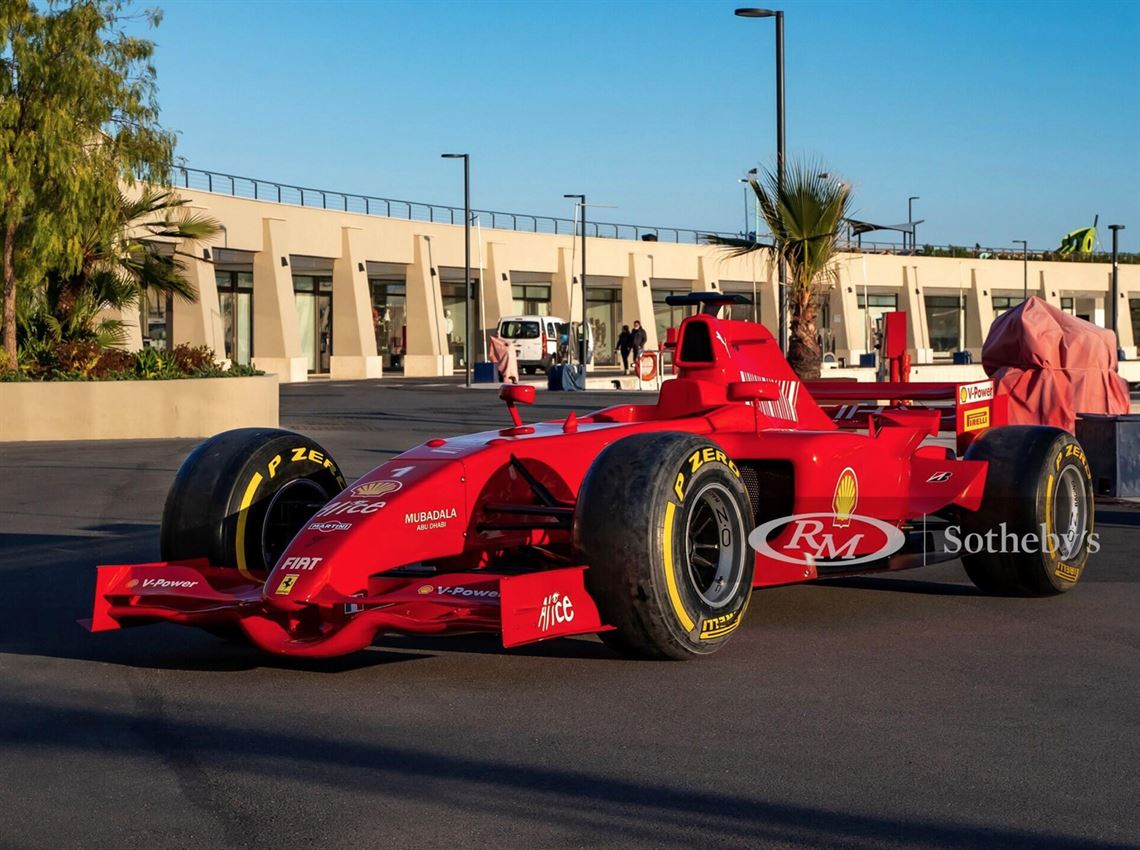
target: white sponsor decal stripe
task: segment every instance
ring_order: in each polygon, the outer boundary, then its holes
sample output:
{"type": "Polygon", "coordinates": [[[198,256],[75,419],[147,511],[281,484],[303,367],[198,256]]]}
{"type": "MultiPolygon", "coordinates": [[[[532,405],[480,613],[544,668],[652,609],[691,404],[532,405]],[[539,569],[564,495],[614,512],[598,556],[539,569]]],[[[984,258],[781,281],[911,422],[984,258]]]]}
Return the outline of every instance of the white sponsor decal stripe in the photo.
{"type": "Polygon", "coordinates": [[[798,418],[796,404],[801,383],[797,380],[773,380],[743,370],[740,375],[744,381],[776,383],[781,398],[770,401],[762,401],[758,402],[760,411],[768,416],[795,422],[798,418]]]}

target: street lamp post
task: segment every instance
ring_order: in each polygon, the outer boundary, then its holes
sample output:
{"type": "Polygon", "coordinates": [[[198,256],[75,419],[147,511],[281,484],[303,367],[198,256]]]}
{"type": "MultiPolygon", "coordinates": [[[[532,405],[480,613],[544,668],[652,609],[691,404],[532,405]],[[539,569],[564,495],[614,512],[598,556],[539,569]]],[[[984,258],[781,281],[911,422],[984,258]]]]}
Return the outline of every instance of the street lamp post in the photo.
{"type": "MultiPolygon", "coordinates": [[[[785,122],[784,81],[784,14],[782,10],[773,10],[757,8],[737,8],[734,13],[737,17],[760,18],[775,17],[776,34],[776,95],[777,129],[777,184],[778,194],[782,199],[785,180],[785,122]]],[[[779,339],[782,352],[787,352],[788,340],[786,269],[785,260],[781,254],[778,265],[779,301],[779,339]]]]}
{"type": "Polygon", "coordinates": [[[471,216],[470,193],[470,159],[469,154],[444,153],[441,158],[462,159],[464,166],[464,192],[465,286],[465,308],[466,324],[464,348],[465,374],[465,385],[469,388],[472,384],[472,368],[471,363],[473,324],[471,271],[471,216]]]}
{"type": "Polygon", "coordinates": [[[739,182],[744,184],[744,222],[743,237],[747,240],[749,232],[749,219],[750,211],[749,194],[750,184],[748,179],[744,178],[739,178],[739,182]]]}
{"type": "Polygon", "coordinates": [[[1118,359],[1124,359],[1123,348],[1119,345],[1118,324],[1118,303],[1119,299],[1118,288],[1118,231],[1125,229],[1124,225],[1110,223],[1109,228],[1112,232],[1112,257],[1111,280],[1111,293],[1112,307],[1110,312],[1111,320],[1111,330],[1117,335],[1118,353],[1118,359]]]}
{"type": "Polygon", "coordinates": [[[581,362],[583,385],[586,377],[588,357],[587,306],[586,265],[586,194],[564,194],[564,198],[578,200],[580,212],[581,246],[581,270],[580,277],[582,297],[580,335],[581,339],[581,362]]]}
{"type": "Polygon", "coordinates": [[[1021,244],[1023,248],[1023,304],[1028,298],[1028,282],[1027,259],[1027,240],[1012,240],[1013,244],[1021,244]]]}
{"type": "MultiPolygon", "coordinates": [[[[753,190],[751,192],[752,197],[754,204],[754,227],[752,233],[752,237],[753,241],[757,241],[759,232],[761,213],[760,200],[753,190]]],[[[758,180],[758,168],[754,167],[747,172],[746,182],[749,182],[749,188],[751,191],[751,180],[758,180]]]]}
{"type": "Polygon", "coordinates": [[[918,196],[910,196],[908,199],[908,222],[911,226],[910,236],[911,242],[911,250],[915,252],[917,247],[916,232],[916,228],[913,222],[913,201],[921,198],[918,196]]]}

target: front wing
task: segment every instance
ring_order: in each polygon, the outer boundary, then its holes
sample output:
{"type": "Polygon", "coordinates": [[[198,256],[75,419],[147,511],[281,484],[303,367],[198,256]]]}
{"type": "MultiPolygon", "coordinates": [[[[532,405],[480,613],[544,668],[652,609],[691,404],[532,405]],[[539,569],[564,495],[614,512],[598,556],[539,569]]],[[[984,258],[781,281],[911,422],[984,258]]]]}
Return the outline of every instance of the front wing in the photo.
{"type": "MultiPolygon", "coordinates": [[[[264,584],[244,578],[236,569],[212,567],[202,561],[99,566],[92,619],[82,622],[93,632],[158,621],[208,628],[237,626],[262,650],[289,656],[327,657],[351,653],[370,645],[378,633],[435,634],[454,632],[491,632],[501,634],[505,648],[557,637],[608,631],[584,583],[585,565],[516,575],[480,572],[374,577],[366,595],[345,596],[325,587],[298,609],[274,606],[264,584]]],[[[274,581],[275,595],[293,583],[274,581]]]]}

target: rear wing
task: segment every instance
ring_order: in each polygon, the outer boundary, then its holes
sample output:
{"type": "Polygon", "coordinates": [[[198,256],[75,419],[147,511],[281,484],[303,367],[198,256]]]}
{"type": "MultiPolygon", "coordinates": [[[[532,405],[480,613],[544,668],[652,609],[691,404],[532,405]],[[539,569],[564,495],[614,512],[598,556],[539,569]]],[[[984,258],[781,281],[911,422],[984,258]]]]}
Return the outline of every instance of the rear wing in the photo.
{"type": "Polygon", "coordinates": [[[940,415],[940,431],[954,431],[956,436],[958,453],[963,454],[968,446],[989,428],[1008,424],[1007,397],[998,395],[992,380],[966,383],[914,383],[910,382],[878,383],[841,380],[804,381],[804,387],[840,428],[857,429],[875,427],[884,411],[895,409],[936,409],[940,415]]]}

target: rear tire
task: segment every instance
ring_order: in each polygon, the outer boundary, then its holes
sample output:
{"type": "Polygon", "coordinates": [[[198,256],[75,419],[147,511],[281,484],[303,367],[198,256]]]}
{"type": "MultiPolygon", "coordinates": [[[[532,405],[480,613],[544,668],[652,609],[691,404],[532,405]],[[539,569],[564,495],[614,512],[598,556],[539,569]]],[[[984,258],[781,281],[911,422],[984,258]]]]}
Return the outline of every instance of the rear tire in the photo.
{"type": "Polygon", "coordinates": [[[961,511],[962,540],[967,553],[962,558],[968,577],[984,592],[1005,596],[1049,596],[1069,591],[1079,580],[1090,553],[1095,511],[1091,471],[1082,448],[1072,435],[1060,429],[1043,426],[1010,426],[990,430],[967,449],[966,460],[985,460],[989,464],[982,504],[977,512],[961,511]],[[995,548],[1006,551],[982,551],[969,555],[968,536],[975,534],[984,539],[988,533],[1004,539],[995,548]],[[1012,534],[1018,542],[1016,546],[1009,545],[1012,534]]]}
{"type": "Polygon", "coordinates": [[[227,431],[205,441],[186,458],[177,474],[166,499],[161,530],[161,558],[168,561],[205,558],[214,566],[235,567],[250,578],[263,578],[273,567],[286,546],[317,510],[345,488],[345,480],[337,464],[321,446],[307,437],[280,429],[250,428],[227,431]]]}
{"type": "Polygon", "coordinates": [[[617,628],[601,635],[604,642],[620,652],[652,658],[684,659],[713,653],[725,644],[740,624],[750,597],[755,558],[746,541],[753,512],[738,470],[722,449],[706,439],[679,432],[633,435],[608,446],[593,463],[579,491],[574,526],[575,545],[589,565],[584,578],[604,622],[617,628]]]}

